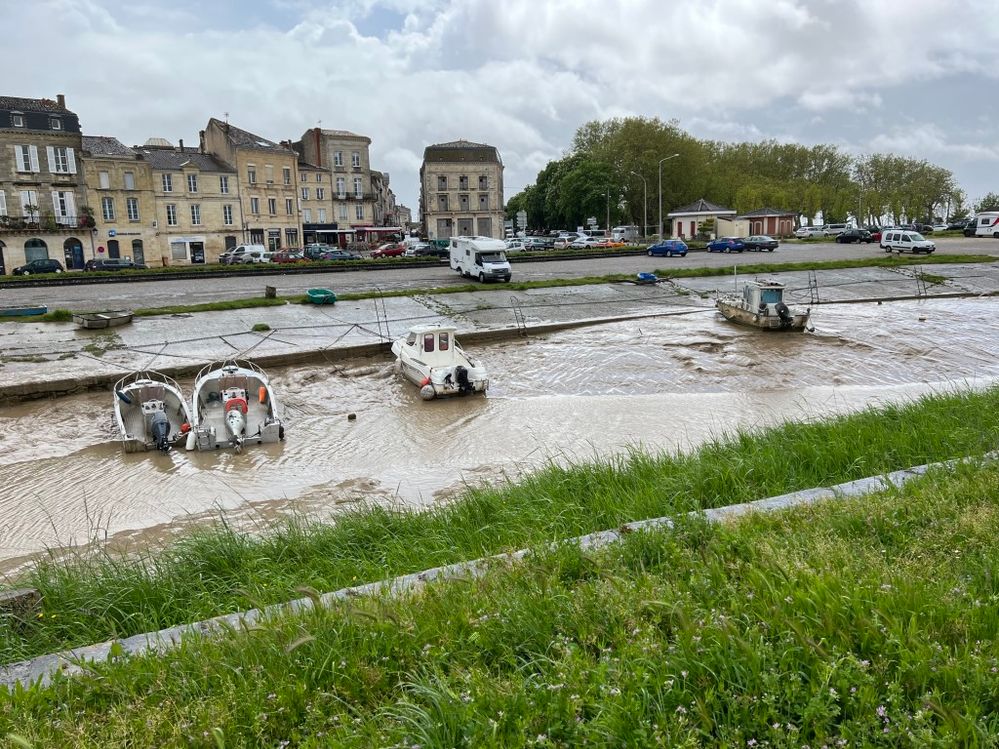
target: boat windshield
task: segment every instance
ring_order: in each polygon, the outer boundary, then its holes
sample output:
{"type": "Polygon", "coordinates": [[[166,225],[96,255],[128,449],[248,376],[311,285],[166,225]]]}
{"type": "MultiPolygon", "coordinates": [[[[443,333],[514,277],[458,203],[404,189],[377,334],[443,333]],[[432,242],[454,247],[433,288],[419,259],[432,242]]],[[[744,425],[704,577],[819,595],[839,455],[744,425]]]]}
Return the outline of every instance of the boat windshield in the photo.
{"type": "Polygon", "coordinates": [[[767,304],[776,304],[782,301],[782,289],[770,288],[765,288],[761,290],[761,302],[767,304]]]}

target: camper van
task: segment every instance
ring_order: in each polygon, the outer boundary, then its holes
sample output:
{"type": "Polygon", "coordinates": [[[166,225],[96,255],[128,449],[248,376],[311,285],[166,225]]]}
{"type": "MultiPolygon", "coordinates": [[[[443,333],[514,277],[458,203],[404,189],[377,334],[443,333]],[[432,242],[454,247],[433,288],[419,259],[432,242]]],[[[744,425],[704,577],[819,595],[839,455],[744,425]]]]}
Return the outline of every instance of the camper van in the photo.
{"type": "Polygon", "coordinates": [[[629,225],[631,226],[621,226],[613,227],[611,231],[611,239],[616,242],[621,242],[632,243],[636,241],[640,238],[639,226],[629,225]]]}
{"type": "Polygon", "coordinates": [[[500,280],[509,282],[511,278],[511,267],[505,255],[506,243],[502,240],[478,237],[453,237],[450,244],[450,267],[465,277],[477,278],[481,283],[490,280],[500,280]]]}
{"type": "Polygon", "coordinates": [[[975,236],[987,236],[999,239],[999,212],[995,211],[979,212],[975,217],[974,230],[975,228],[975,236]]]}

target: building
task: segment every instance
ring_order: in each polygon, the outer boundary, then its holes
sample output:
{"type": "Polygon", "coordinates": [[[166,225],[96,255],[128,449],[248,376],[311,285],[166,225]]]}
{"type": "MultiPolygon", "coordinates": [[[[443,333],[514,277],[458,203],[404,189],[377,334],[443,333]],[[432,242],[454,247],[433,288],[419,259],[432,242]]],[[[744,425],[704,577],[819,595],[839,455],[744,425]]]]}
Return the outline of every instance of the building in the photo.
{"type": "Polygon", "coordinates": [[[504,229],[503,192],[503,165],[497,149],[489,145],[460,140],[429,146],[425,150],[421,171],[420,212],[422,217],[423,231],[429,239],[441,239],[453,236],[479,236],[502,238],[504,229]]]}
{"type": "Polygon", "coordinates": [[[372,191],[374,196],[374,225],[380,227],[402,227],[398,215],[396,197],[390,186],[390,175],[386,172],[371,170],[372,191]]]}
{"type": "Polygon", "coordinates": [[[413,226],[412,210],[406,206],[401,204],[397,204],[396,209],[396,214],[397,222],[404,230],[409,231],[413,229],[419,229],[419,226],[413,226]]]}
{"type": "Polygon", "coordinates": [[[146,253],[146,265],[155,266],[214,263],[225,249],[236,246],[241,241],[243,220],[237,173],[232,166],[196,148],[184,146],[181,140],[176,148],[164,139],[155,138],[133,148],[150,167],[155,211],[156,251],[152,254],[146,253]]]}
{"type": "Polygon", "coordinates": [[[272,252],[285,247],[300,247],[302,234],[299,202],[298,153],[288,144],[280,144],[212,117],[201,134],[201,150],[218,160],[234,167],[237,174],[237,193],[242,209],[239,233],[241,242],[266,245],[272,252]]]}
{"type": "Polygon", "coordinates": [[[298,165],[299,185],[299,204],[301,213],[304,244],[318,243],[333,244],[337,243],[338,225],[334,219],[334,205],[331,187],[331,171],[299,159],[298,165]]]}
{"type": "Polygon", "coordinates": [[[719,218],[730,217],[735,217],[737,211],[709,202],[702,198],[694,203],[675,209],[666,216],[671,222],[670,236],[690,239],[696,237],[702,224],[709,219],[715,223],[719,218]]]}
{"type": "Polygon", "coordinates": [[[130,258],[138,263],[148,262],[159,266],[160,252],[157,242],[157,224],[151,165],[137,150],[124,145],[114,137],[83,135],[82,140],[83,172],[87,205],[92,208],[96,234],[96,247],[89,247],[85,250],[90,256],[98,258],[130,258]]]}
{"type": "Polygon", "coordinates": [[[57,259],[69,268],[82,267],[85,261],[85,250],[91,243],[93,222],[85,205],[86,200],[80,156],[82,145],[81,127],[77,115],[66,108],[65,97],[60,94],[53,100],[0,96],[0,273],[10,273],[13,268],[35,259],[57,259]]]}
{"type": "Polygon", "coordinates": [[[792,236],[795,229],[795,223],[798,215],[793,211],[783,211],[766,207],[738,216],[740,220],[748,221],[748,235],[771,235],[775,237],[792,236]]]}

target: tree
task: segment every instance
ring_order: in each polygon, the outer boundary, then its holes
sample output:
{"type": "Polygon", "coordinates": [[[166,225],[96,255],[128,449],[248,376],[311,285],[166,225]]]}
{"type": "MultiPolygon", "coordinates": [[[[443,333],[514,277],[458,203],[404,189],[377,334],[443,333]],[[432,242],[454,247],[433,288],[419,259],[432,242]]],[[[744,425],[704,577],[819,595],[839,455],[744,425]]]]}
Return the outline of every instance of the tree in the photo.
{"type": "Polygon", "coordinates": [[[990,192],[973,205],[975,214],[986,211],[999,211],[999,194],[990,192]]]}

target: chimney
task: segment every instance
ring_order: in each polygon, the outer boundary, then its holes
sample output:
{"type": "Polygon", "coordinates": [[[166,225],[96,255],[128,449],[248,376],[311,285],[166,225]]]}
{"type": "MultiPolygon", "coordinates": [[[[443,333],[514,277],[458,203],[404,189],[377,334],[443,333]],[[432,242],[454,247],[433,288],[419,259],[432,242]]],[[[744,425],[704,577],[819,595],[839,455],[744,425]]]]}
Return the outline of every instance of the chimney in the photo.
{"type": "Polygon", "coordinates": [[[57,103],[60,109],[66,109],[65,95],[60,93],[61,94],[57,94],[57,103]]]}
{"type": "Polygon", "coordinates": [[[203,153],[205,152],[205,130],[200,130],[199,132],[200,152],[203,153]]]}
{"type": "Polygon", "coordinates": [[[323,158],[321,138],[321,129],[317,127],[313,129],[317,159],[317,166],[323,167],[323,158]]]}
{"type": "Polygon", "coordinates": [[[184,144],[183,139],[179,139],[178,141],[179,145],[179,149],[183,154],[184,148],[184,144]]]}

